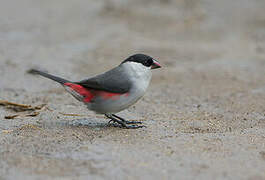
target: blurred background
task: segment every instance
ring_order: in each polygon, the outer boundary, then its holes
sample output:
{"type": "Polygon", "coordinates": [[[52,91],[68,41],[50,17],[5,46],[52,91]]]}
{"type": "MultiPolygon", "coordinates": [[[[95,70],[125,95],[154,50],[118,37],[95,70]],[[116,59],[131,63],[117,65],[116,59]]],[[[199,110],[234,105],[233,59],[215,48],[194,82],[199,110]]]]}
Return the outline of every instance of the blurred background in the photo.
{"type": "MultiPolygon", "coordinates": [[[[5,121],[3,116],[15,113],[0,107],[0,130],[11,130],[10,133],[0,133],[0,179],[14,179],[22,176],[28,179],[64,177],[84,179],[88,178],[139,179],[174,179],[178,176],[182,179],[265,179],[265,130],[265,0],[224,0],[220,1],[204,0],[33,0],[16,0],[10,1],[0,0],[0,99],[35,105],[46,103],[53,111],[40,112],[40,116],[19,118],[5,121]],[[152,83],[145,97],[126,113],[124,117],[143,118],[148,128],[134,131],[122,130],[118,128],[64,126],[74,118],[58,115],[59,111],[86,114],[90,113],[67,95],[62,88],[50,81],[25,73],[29,68],[38,67],[71,80],[79,80],[105,71],[117,65],[123,60],[134,53],[144,53],[156,58],[162,64],[163,68],[153,71],[152,83]],[[26,124],[34,124],[43,130],[20,127],[26,124]],[[74,138],[72,134],[78,134],[79,139],[74,138]]],[[[88,120],[107,123],[103,118],[88,120]]]]}
{"type": "MultiPolygon", "coordinates": [[[[2,60],[1,72],[3,77],[10,64],[22,63],[23,67],[18,68],[23,71],[30,65],[39,65],[53,72],[57,70],[59,74],[77,74],[75,78],[85,74],[89,75],[105,70],[106,66],[112,66],[119,63],[129,55],[140,52],[148,54],[160,60],[164,65],[170,73],[176,73],[176,71],[186,71],[187,65],[194,70],[207,66],[212,69],[218,66],[218,70],[222,68],[229,72],[231,63],[241,70],[245,68],[249,71],[256,71],[255,60],[264,59],[265,20],[264,13],[265,2],[258,0],[238,0],[231,2],[227,0],[214,2],[206,0],[160,0],[152,1],[148,0],[124,1],[117,0],[91,1],[78,0],[74,1],[67,0],[63,3],[59,1],[38,1],[23,0],[19,1],[3,1],[1,6],[0,45],[2,60]],[[57,64],[65,66],[58,69],[57,64]]],[[[8,76],[15,82],[16,74],[8,76]]],[[[14,83],[14,88],[19,84],[14,83]]],[[[1,84],[7,84],[1,80],[1,84]]]]}

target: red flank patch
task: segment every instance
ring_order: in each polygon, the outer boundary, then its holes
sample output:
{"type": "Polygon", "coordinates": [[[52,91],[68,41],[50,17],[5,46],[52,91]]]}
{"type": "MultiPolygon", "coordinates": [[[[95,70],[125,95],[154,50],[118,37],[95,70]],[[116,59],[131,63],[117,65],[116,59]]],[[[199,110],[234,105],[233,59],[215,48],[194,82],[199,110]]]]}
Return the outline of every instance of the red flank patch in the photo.
{"type": "Polygon", "coordinates": [[[76,92],[84,97],[83,101],[87,103],[91,101],[94,97],[99,96],[100,96],[104,99],[108,99],[117,100],[120,96],[124,95],[127,96],[130,94],[128,93],[113,93],[105,91],[97,90],[88,89],[80,85],[71,83],[65,83],[64,85],[69,87],[76,92]]]}

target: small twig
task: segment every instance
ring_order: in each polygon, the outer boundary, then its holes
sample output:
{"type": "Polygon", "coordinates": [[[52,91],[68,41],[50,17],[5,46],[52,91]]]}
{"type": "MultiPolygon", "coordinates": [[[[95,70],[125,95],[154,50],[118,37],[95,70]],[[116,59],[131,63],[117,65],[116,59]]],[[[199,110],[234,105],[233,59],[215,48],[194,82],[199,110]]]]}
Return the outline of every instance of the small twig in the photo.
{"type": "Polygon", "coordinates": [[[65,113],[59,112],[59,114],[66,116],[83,116],[85,115],[75,114],[69,113],[65,113]]]}
{"type": "Polygon", "coordinates": [[[27,124],[23,125],[15,129],[6,130],[2,130],[2,133],[7,133],[5,134],[10,133],[14,131],[19,131],[29,129],[42,130],[41,128],[33,124],[27,124]]]}
{"type": "Polygon", "coordinates": [[[34,117],[38,115],[39,115],[40,112],[35,111],[35,112],[28,114],[22,115],[24,114],[18,114],[10,115],[3,117],[6,119],[13,119],[17,117],[34,117]]]}
{"type": "Polygon", "coordinates": [[[3,117],[6,119],[13,119],[19,116],[20,115],[16,114],[14,115],[10,115],[3,117]]]}
{"type": "Polygon", "coordinates": [[[41,110],[47,105],[45,104],[40,104],[42,105],[35,106],[34,109],[35,110],[41,110]]]}
{"type": "Polygon", "coordinates": [[[20,104],[16,103],[3,100],[0,100],[0,105],[6,106],[6,107],[14,110],[15,111],[29,111],[40,110],[47,104],[43,104],[36,106],[35,106],[24,104],[20,104]]]}
{"type": "Polygon", "coordinates": [[[3,133],[9,133],[13,132],[13,130],[2,130],[3,133]]]}
{"type": "Polygon", "coordinates": [[[21,104],[11,102],[2,100],[0,100],[0,105],[4,105],[5,106],[10,105],[11,106],[15,106],[28,109],[28,108],[32,108],[32,106],[31,105],[21,104]]]}
{"type": "Polygon", "coordinates": [[[33,129],[40,130],[42,129],[36,126],[37,125],[29,124],[25,124],[27,125],[23,125],[16,130],[23,130],[28,128],[33,129]]]}
{"type": "Polygon", "coordinates": [[[40,112],[34,112],[30,114],[26,114],[25,116],[30,117],[34,117],[40,114],[40,112]]]}

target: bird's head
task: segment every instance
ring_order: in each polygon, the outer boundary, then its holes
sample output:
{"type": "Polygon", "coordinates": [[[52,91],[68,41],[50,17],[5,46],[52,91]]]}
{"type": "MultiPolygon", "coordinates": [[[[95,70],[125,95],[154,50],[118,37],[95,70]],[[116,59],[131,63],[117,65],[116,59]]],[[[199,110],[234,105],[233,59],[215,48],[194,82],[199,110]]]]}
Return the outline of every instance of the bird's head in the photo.
{"type": "Polygon", "coordinates": [[[126,63],[138,63],[144,66],[149,69],[154,69],[161,68],[161,66],[159,62],[151,57],[147,55],[141,54],[135,54],[131,56],[124,60],[121,64],[126,63]]]}

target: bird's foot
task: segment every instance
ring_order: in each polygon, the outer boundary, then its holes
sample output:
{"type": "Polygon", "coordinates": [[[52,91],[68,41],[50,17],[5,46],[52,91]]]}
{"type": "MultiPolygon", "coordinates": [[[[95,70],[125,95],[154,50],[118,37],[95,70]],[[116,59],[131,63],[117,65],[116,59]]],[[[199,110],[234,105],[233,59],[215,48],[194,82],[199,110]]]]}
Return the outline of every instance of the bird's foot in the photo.
{"type": "Polygon", "coordinates": [[[140,121],[129,121],[125,120],[124,122],[127,124],[142,124],[142,122],[140,121]]]}
{"type": "MultiPolygon", "coordinates": [[[[126,124],[142,124],[142,122],[140,121],[131,121],[130,121],[125,120],[121,122],[124,122],[126,124]]],[[[107,123],[109,124],[116,121],[112,120],[111,120],[107,123]]]]}
{"type": "Polygon", "coordinates": [[[115,121],[111,119],[112,120],[109,120],[108,124],[113,123],[111,122],[115,123],[115,121]]]}
{"type": "Polygon", "coordinates": [[[109,125],[112,121],[114,124],[112,125],[117,126],[118,124],[118,127],[129,129],[134,129],[146,127],[147,126],[141,125],[135,125],[140,123],[141,124],[143,123],[139,121],[127,121],[123,119],[124,120],[121,120],[117,119],[112,116],[106,116],[111,119],[108,123],[109,125]],[[133,124],[131,125],[128,124],[133,124]]]}
{"type": "Polygon", "coordinates": [[[117,127],[128,129],[136,129],[145,127],[147,126],[141,125],[142,126],[136,125],[131,125],[125,124],[113,123],[112,126],[117,127]]]}
{"type": "Polygon", "coordinates": [[[114,116],[116,118],[117,118],[123,122],[127,124],[142,124],[142,122],[140,121],[128,121],[123,118],[120,117],[114,114],[111,115],[114,116]]]}
{"type": "Polygon", "coordinates": [[[130,125],[126,124],[126,126],[123,126],[123,128],[132,129],[144,128],[145,127],[146,129],[146,126],[142,125],[138,126],[140,125],[130,125]]]}

